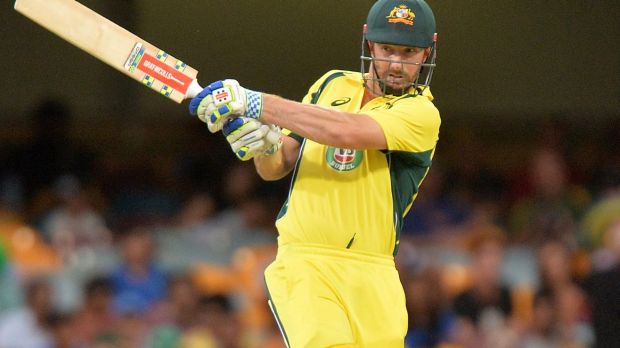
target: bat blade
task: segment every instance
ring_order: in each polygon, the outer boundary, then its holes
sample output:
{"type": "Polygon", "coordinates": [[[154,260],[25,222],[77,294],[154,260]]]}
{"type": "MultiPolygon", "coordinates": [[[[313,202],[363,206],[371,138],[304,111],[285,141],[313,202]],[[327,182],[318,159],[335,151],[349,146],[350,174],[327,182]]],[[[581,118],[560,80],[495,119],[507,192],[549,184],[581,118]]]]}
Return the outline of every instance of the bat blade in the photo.
{"type": "Polygon", "coordinates": [[[161,94],[179,103],[185,99],[196,95],[201,89],[196,80],[197,71],[186,64],[76,1],[72,0],[16,0],[14,8],[22,14],[53,33],[128,76],[161,94]]]}

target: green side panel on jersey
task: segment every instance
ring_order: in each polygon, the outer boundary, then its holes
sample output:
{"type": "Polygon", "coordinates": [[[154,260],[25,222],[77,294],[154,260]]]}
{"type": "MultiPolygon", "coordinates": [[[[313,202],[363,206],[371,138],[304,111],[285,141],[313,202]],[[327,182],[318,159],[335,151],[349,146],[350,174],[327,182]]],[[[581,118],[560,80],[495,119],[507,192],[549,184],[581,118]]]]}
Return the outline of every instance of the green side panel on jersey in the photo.
{"type": "Polygon", "coordinates": [[[287,197],[276,218],[276,220],[278,220],[286,214],[288,207],[288,203],[290,196],[292,193],[293,189],[299,169],[300,164],[305,145],[305,139],[301,138],[303,139],[301,145],[300,153],[297,161],[293,170],[293,178],[292,176],[289,192],[287,197]]]}
{"type": "MultiPolygon", "coordinates": [[[[312,98],[309,104],[316,104],[318,101],[325,87],[332,81],[337,78],[346,75],[342,72],[336,72],[325,78],[325,79],[317,91],[312,93],[312,98]]],[[[290,136],[301,144],[300,154],[298,160],[295,165],[293,178],[291,180],[291,185],[289,191],[289,198],[292,193],[301,160],[301,156],[303,155],[304,142],[304,138],[292,132],[289,136],[290,136]]],[[[288,204],[289,199],[287,198],[280,210],[277,216],[276,220],[277,220],[284,216],[287,212],[288,204]]]]}
{"type": "Polygon", "coordinates": [[[432,162],[431,157],[434,150],[429,150],[421,153],[399,152],[391,152],[387,154],[390,168],[391,182],[393,197],[393,205],[396,218],[395,224],[396,232],[396,243],[393,254],[395,257],[398,251],[405,209],[411,204],[414,197],[418,192],[419,187],[421,183],[428,171],[432,162]]]}

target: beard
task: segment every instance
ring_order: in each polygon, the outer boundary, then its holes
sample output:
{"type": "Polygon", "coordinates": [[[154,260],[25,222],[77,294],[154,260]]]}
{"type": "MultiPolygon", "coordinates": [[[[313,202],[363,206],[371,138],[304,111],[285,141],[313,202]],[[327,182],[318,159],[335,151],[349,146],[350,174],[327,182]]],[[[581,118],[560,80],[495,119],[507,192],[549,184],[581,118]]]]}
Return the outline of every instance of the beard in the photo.
{"type": "Polygon", "coordinates": [[[386,83],[384,79],[378,79],[377,81],[381,90],[387,95],[400,96],[404,95],[409,89],[409,88],[413,86],[413,82],[401,88],[396,88],[391,86],[386,83]]]}
{"type": "MultiPolygon", "coordinates": [[[[399,86],[395,86],[387,81],[390,74],[389,70],[383,73],[381,78],[377,78],[376,81],[378,84],[381,91],[386,95],[401,96],[408,93],[409,89],[414,86],[415,78],[407,75],[403,72],[401,72],[397,75],[401,75],[404,81],[399,86]]],[[[375,69],[374,75],[379,77],[379,74],[375,69]]]]}

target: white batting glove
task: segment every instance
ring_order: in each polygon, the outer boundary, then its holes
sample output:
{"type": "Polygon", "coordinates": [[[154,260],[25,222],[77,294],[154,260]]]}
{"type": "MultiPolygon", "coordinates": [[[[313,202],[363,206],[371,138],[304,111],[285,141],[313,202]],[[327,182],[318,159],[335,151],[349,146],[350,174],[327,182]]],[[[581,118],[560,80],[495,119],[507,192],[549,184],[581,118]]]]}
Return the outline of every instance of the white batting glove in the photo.
{"type": "Polygon", "coordinates": [[[282,136],[281,129],[274,125],[266,125],[255,119],[246,117],[233,117],[227,119],[223,126],[223,133],[230,145],[232,150],[238,158],[244,161],[248,160],[258,155],[273,155],[282,147],[282,136]]]}
{"type": "Polygon", "coordinates": [[[214,133],[222,129],[224,122],[228,117],[235,116],[242,116],[254,119],[259,119],[262,112],[262,102],[263,98],[262,93],[243,88],[236,80],[228,79],[226,80],[213,82],[194,98],[191,101],[189,106],[191,114],[197,115],[199,119],[206,123],[210,132],[214,133]]]}

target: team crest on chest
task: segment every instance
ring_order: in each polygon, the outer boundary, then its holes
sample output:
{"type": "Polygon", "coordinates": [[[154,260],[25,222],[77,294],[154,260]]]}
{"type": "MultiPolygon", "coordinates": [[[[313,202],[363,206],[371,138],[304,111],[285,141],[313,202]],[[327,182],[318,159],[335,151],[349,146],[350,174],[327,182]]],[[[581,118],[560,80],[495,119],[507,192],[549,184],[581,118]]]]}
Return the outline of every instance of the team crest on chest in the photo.
{"type": "Polygon", "coordinates": [[[345,171],[350,171],[358,167],[362,161],[363,157],[363,151],[358,150],[346,149],[340,148],[328,147],[326,154],[326,160],[328,165],[333,169],[340,172],[345,171]]]}

